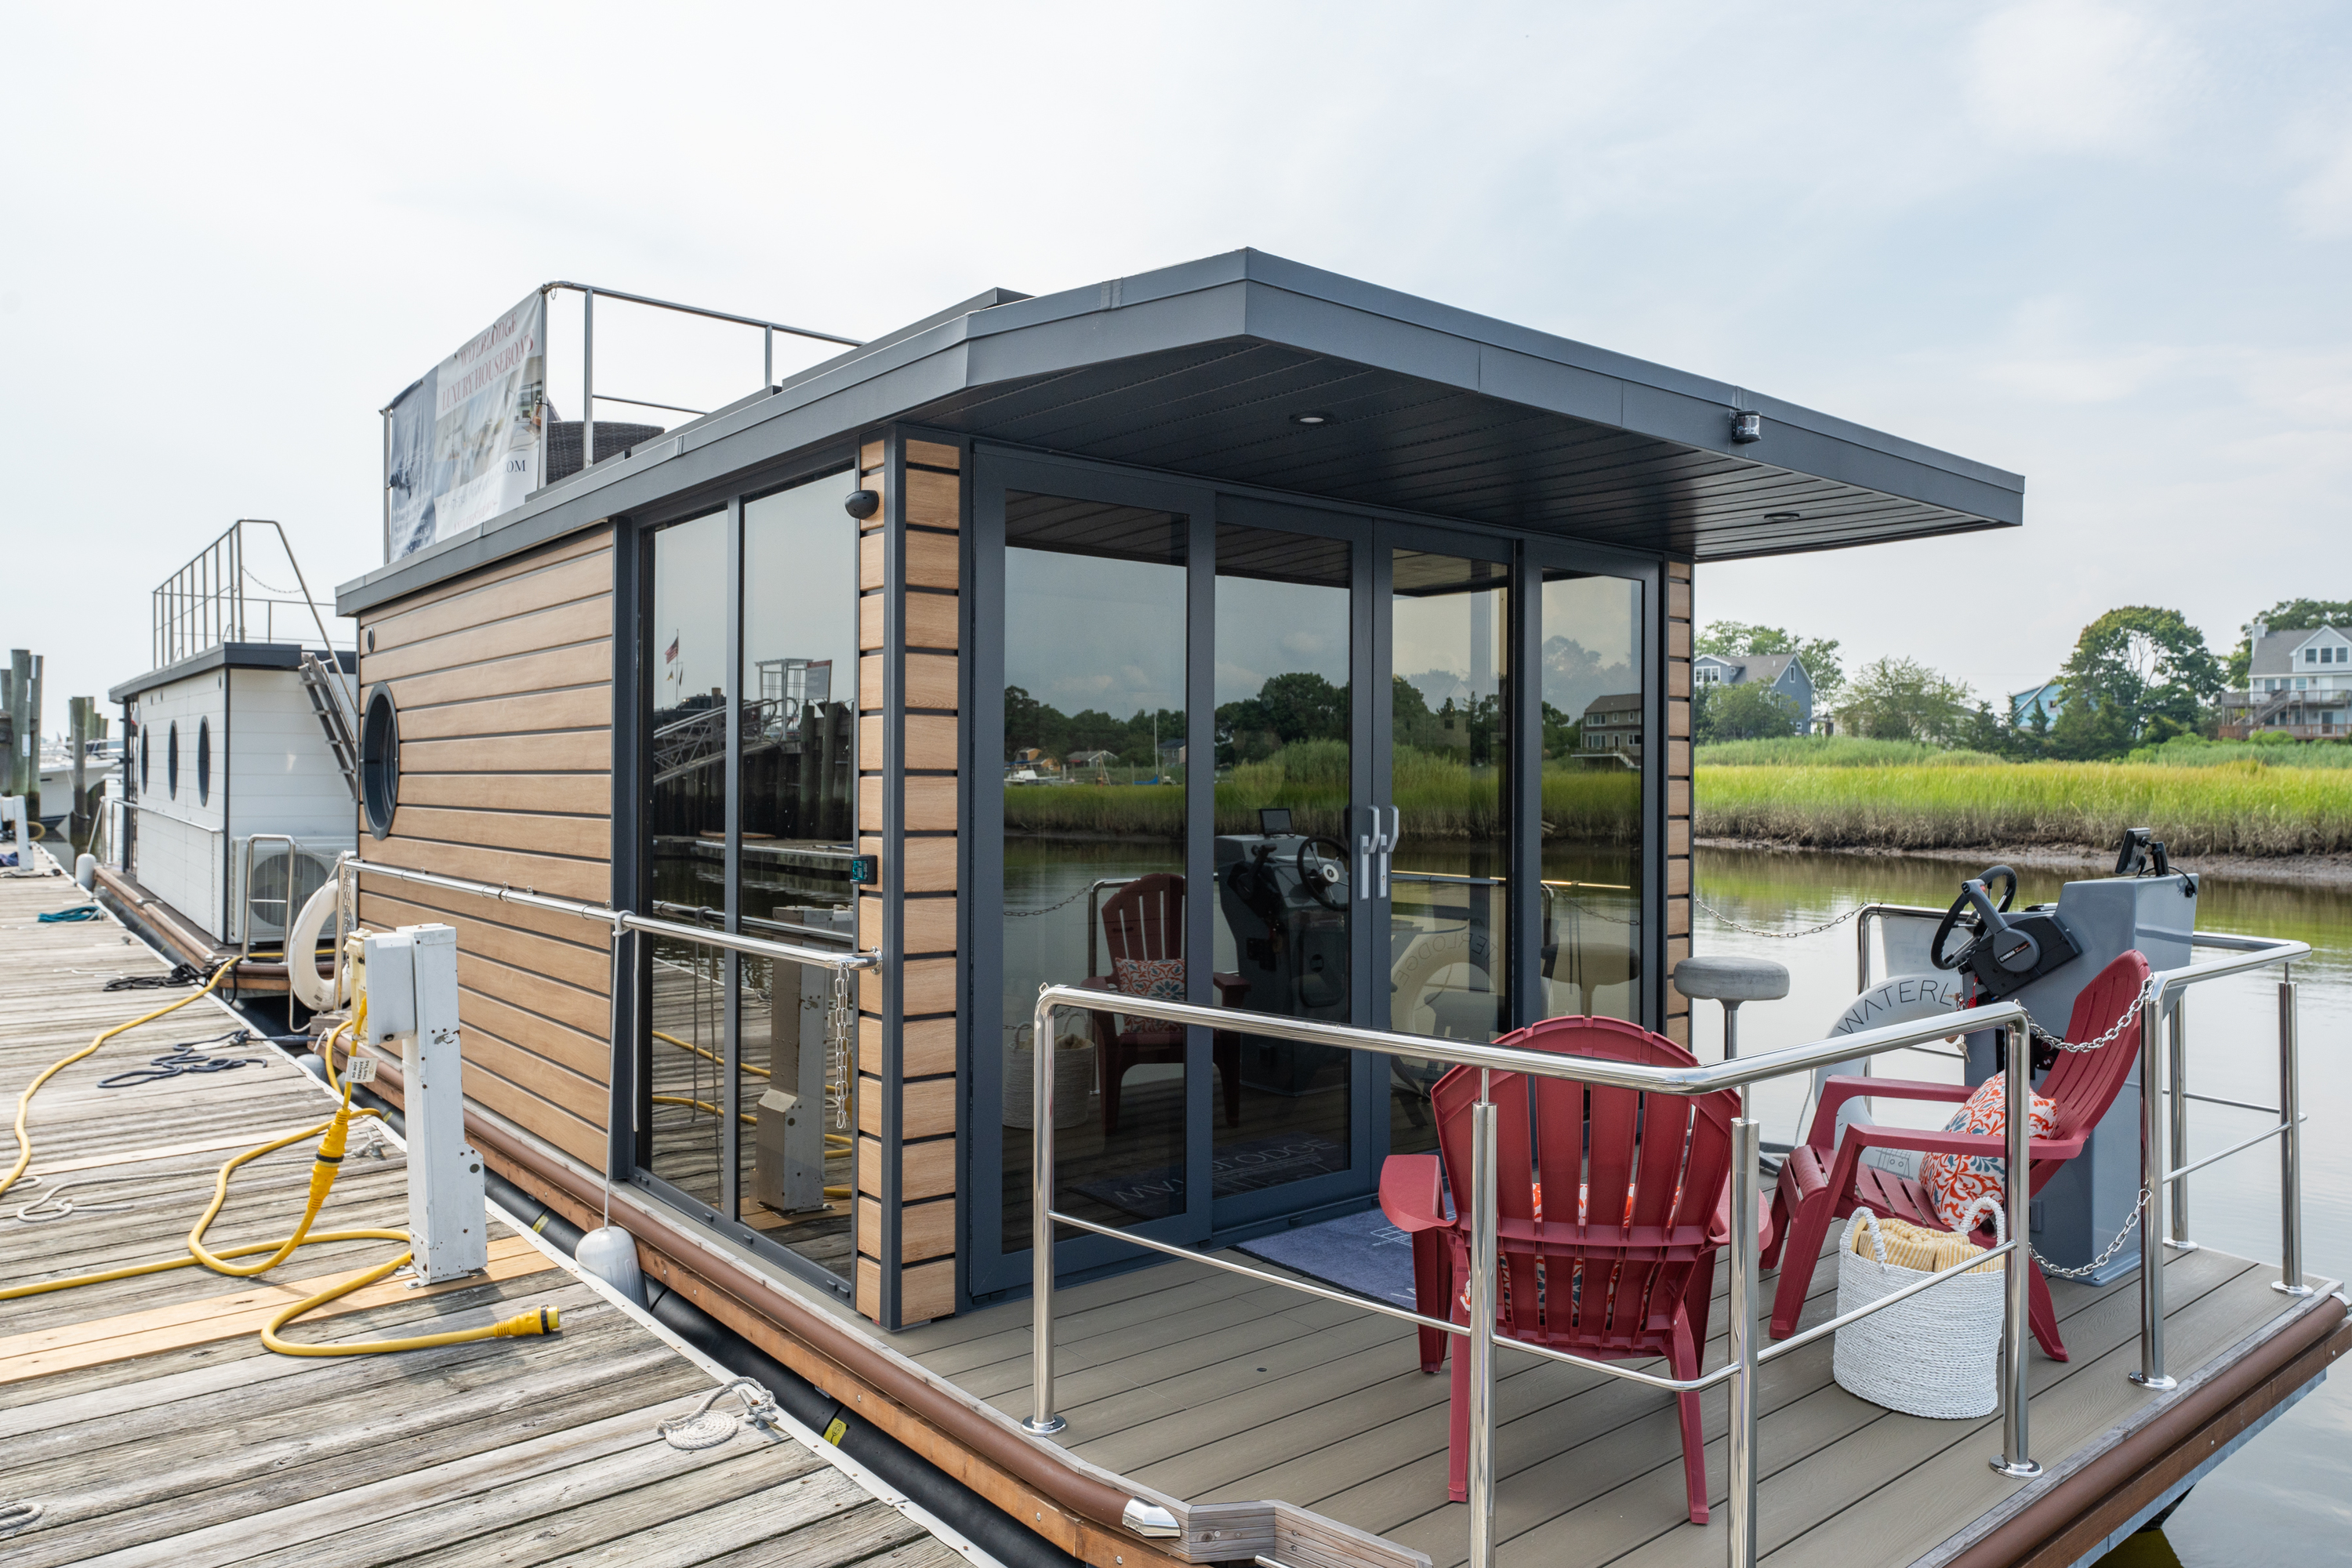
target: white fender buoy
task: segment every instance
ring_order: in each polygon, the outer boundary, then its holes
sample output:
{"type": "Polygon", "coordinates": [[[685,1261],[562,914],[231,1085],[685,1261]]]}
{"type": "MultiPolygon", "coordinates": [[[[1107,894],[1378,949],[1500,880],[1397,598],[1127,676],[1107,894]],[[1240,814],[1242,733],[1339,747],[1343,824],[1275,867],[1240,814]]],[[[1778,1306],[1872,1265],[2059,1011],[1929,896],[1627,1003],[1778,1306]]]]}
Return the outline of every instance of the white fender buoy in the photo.
{"type": "MultiPolygon", "coordinates": [[[[1964,998],[1961,978],[1958,972],[1927,971],[1892,976],[1858,994],[1846,1007],[1827,1035],[1833,1037],[1958,1012],[1964,998]]],[[[1817,1068],[1814,1086],[1816,1101],[1832,1075],[1869,1075],[1874,1058],[1856,1058],[1817,1068]]],[[[1905,1174],[1916,1174],[1916,1153],[1904,1151],[1872,1151],[1864,1157],[1870,1163],[1905,1174]]],[[[1838,1141],[1852,1121],[1874,1119],[1869,1098],[1858,1096],[1841,1108],[1835,1127],[1838,1141]]]]}
{"type": "Polygon", "coordinates": [[[317,889],[302,907],[288,934],[285,947],[289,984],[294,998],[313,1012],[328,1012],[341,1004],[332,983],[319,976],[316,961],[303,962],[297,956],[313,954],[328,920],[331,917],[339,889],[338,882],[331,879],[317,889]]]}

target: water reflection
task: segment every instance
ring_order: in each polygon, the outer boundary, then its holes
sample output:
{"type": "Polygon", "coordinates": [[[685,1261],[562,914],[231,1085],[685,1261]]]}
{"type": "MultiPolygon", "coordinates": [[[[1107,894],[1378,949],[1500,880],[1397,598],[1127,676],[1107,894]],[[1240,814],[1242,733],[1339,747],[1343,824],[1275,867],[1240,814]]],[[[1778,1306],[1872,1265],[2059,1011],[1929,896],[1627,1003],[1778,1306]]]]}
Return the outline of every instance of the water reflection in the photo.
{"type": "MultiPolygon", "coordinates": [[[[2200,1484],[2160,1531],[2136,1538],[2105,1558],[2106,1563],[2214,1568],[2249,1561],[2248,1542],[2261,1542],[2263,1560],[2342,1561],[2352,1517],[2352,1389],[2341,1376],[2322,1385],[2200,1484]]],[[[2352,1272],[2352,1140],[2338,1131],[2352,1116],[2352,1062],[2340,1048],[2352,1020],[2352,889],[2206,878],[2201,885],[2199,927],[2310,942],[2314,956],[2299,966],[2303,1104],[2312,1121],[2303,1142],[2305,1257],[2310,1273],[2340,1279],[2352,1272]]],[[[1935,858],[1699,849],[1696,862],[1698,898],[1731,919],[1767,930],[1813,925],[1872,900],[1944,906],[1979,865],[1935,858]]],[[[1781,1003],[1750,1004],[1741,1010],[1742,1051],[1801,1043],[1825,1031],[1856,987],[1853,925],[1800,940],[1775,940],[1736,931],[1702,910],[1695,924],[1697,951],[1774,958],[1791,970],[1791,994],[1781,1003]]],[[[2276,976],[2266,971],[2200,985],[2190,1000],[2189,1078],[2201,1090],[2263,1102],[2276,1085],[2276,976]]],[[[2192,1231],[2199,1241],[2252,1258],[2278,1258],[2278,1162],[2267,1144],[2190,1177],[2192,1231]]],[[[2192,1110],[2188,1158],[2199,1158],[2261,1131],[2266,1119],[2255,1113],[2200,1104],[2192,1110]]],[[[1789,1139],[1806,1092],[1802,1082],[1781,1079],[1758,1094],[1767,1138],[1789,1139]]],[[[2055,899],[2064,880],[2102,871],[2021,867],[2020,904],[2055,899]]],[[[1956,1080],[1959,1064],[1946,1058],[1896,1054],[1884,1070],[1925,1079],[1956,1080]]],[[[1720,1055],[1721,1010],[1703,1003],[1694,1007],[1693,1046],[1703,1060],[1720,1055]]],[[[1879,1100],[1881,1116],[1900,1121],[1901,1102],[1879,1100]]]]}

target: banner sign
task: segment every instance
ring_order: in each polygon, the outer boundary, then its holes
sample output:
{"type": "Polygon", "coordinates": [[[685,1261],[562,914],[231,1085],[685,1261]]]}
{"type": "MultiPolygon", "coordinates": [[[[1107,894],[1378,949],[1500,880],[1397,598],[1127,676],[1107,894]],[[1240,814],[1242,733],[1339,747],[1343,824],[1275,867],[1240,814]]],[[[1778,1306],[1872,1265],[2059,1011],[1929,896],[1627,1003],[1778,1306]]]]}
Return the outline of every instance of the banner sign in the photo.
{"type": "Polygon", "coordinates": [[[387,562],[455,536],[516,506],[538,485],[545,365],[545,299],[536,290],[394,400],[388,412],[390,513],[387,562]]]}

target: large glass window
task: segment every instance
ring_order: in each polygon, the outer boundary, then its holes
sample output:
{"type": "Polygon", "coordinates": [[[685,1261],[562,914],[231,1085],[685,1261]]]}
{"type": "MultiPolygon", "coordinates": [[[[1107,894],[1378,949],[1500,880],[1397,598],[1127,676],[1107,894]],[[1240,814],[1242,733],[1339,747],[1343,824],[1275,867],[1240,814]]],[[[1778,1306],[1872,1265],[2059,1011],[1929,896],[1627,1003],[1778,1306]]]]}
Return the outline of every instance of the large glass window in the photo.
{"type": "MultiPolygon", "coordinates": [[[[656,532],[652,544],[651,775],[647,879],[654,913],[665,919],[719,929],[725,925],[725,771],[727,513],[719,510],[656,532]]],[[[649,1121],[652,1173],[700,1203],[720,1206],[726,1058],[724,971],[719,950],[657,936],[647,941],[651,1022],[649,1121]]]]}
{"type": "MultiPolygon", "coordinates": [[[[1351,797],[1351,547],[1344,541],[1229,524],[1217,529],[1215,630],[1216,829],[1215,1003],[1224,1007],[1344,1023],[1351,1021],[1349,946],[1354,889],[1348,840],[1351,797]]],[[[1349,1163],[1351,1052],[1221,1030],[1215,1037],[1217,1072],[1213,1195],[1221,1198],[1346,1170],[1349,1163]]]]}
{"type": "MultiPolygon", "coordinates": [[[[856,531],[841,509],[837,474],[745,502],[741,507],[740,658],[730,658],[730,514],[718,511],[656,531],[650,554],[650,801],[646,863],[648,903],[664,919],[814,946],[853,947],[856,531]]],[[[848,1038],[831,1030],[832,972],[723,953],[693,942],[656,939],[647,942],[651,1032],[644,1055],[651,1173],[689,1197],[848,1280],[854,1266],[852,1175],[855,1076],[848,1038]]]]}
{"type": "MultiPolygon", "coordinates": [[[[1509,873],[1508,567],[1499,563],[1401,549],[1392,551],[1390,789],[1397,836],[1391,875],[1388,1027],[1398,1032],[1488,1043],[1508,1028],[1509,873]]],[[[1402,1152],[1435,1147],[1427,1096],[1443,1064],[1391,1058],[1391,1148],[1402,1152]]]]}
{"type": "MultiPolygon", "coordinates": [[[[738,899],[740,927],[746,934],[845,951],[855,945],[854,889],[848,879],[856,784],[856,531],[840,506],[841,483],[817,480],[744,503],[738,899]]],[[[848,1279],[853,1272],[854,1065],[850,1039],[828,1030],[834,972],[746,956],[740,963],[737,1217],[848,1279]]]]}
{"type": "Polygon", "coordinates": [[[1186,520],[1167,512],[1014,491],[1005,498],[1003,885],[1003,1249],[1031,1246],[1030,1138],[1033,1049],[1056,1049],[1059,1206],[1080,1216],[1122,1226],[1184,1209],[1185,1031],[1120,1015],[1119,994],[1183,1000],[1187,993],[1185,837],[1186,520]],[[1082,984],[1105,994],[1100,1011],[1064,1014],[1057,1041],[1032,1041],[1029,1006],[1043,981],[1082,984]]]}
{"type": "Polygon", "coordinates": [[[1542,887],[1540,953],[1547,1015],[1598,1014],[1639,1021],[1642,838],[1642,782],[1648,758],[1642,658],[1642,585],[1636,581],[1547,569],[1543,575],[1540,609],[1543,761],[1541,774],[1542,887]]]}

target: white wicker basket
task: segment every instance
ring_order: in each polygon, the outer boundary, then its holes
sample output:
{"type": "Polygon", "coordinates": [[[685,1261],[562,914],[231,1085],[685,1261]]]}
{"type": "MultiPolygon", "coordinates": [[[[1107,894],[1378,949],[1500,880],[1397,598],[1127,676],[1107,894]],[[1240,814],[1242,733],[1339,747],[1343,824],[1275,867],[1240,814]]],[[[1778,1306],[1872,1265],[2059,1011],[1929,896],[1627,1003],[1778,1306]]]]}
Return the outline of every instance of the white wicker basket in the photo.
{"type": "MultiPolygon", "coordinates": [[[[1999,1407],[1998,1359],[2003,1327],[2005,1291],[2004,1257],[1839,1329],[1834,1335],[1833,1376],[1839,1384],[1862,1398],[1906,1414],[1937,1418],[1972,1418],[1990,1415],[1999,1407]]],[[[1886,1262],[1875,1215],[1867,1208],[1855,1210],[1841,1241],[1836,1312],[1841,1316],[1926,1278],[1925,1272],[1886,1262]],[[1853,1248],[1855,1230],[1867,1224],[1875,1258],[1860,1255],[1853,1248]]],[[[2005,1240],[2005,1221],[2000,1203],[1989,1194],[1971,1208],[1960,1234],[1973,1228],[1978,1210],[1990,1209],[1997,1237],[2005,1240]]]]}

